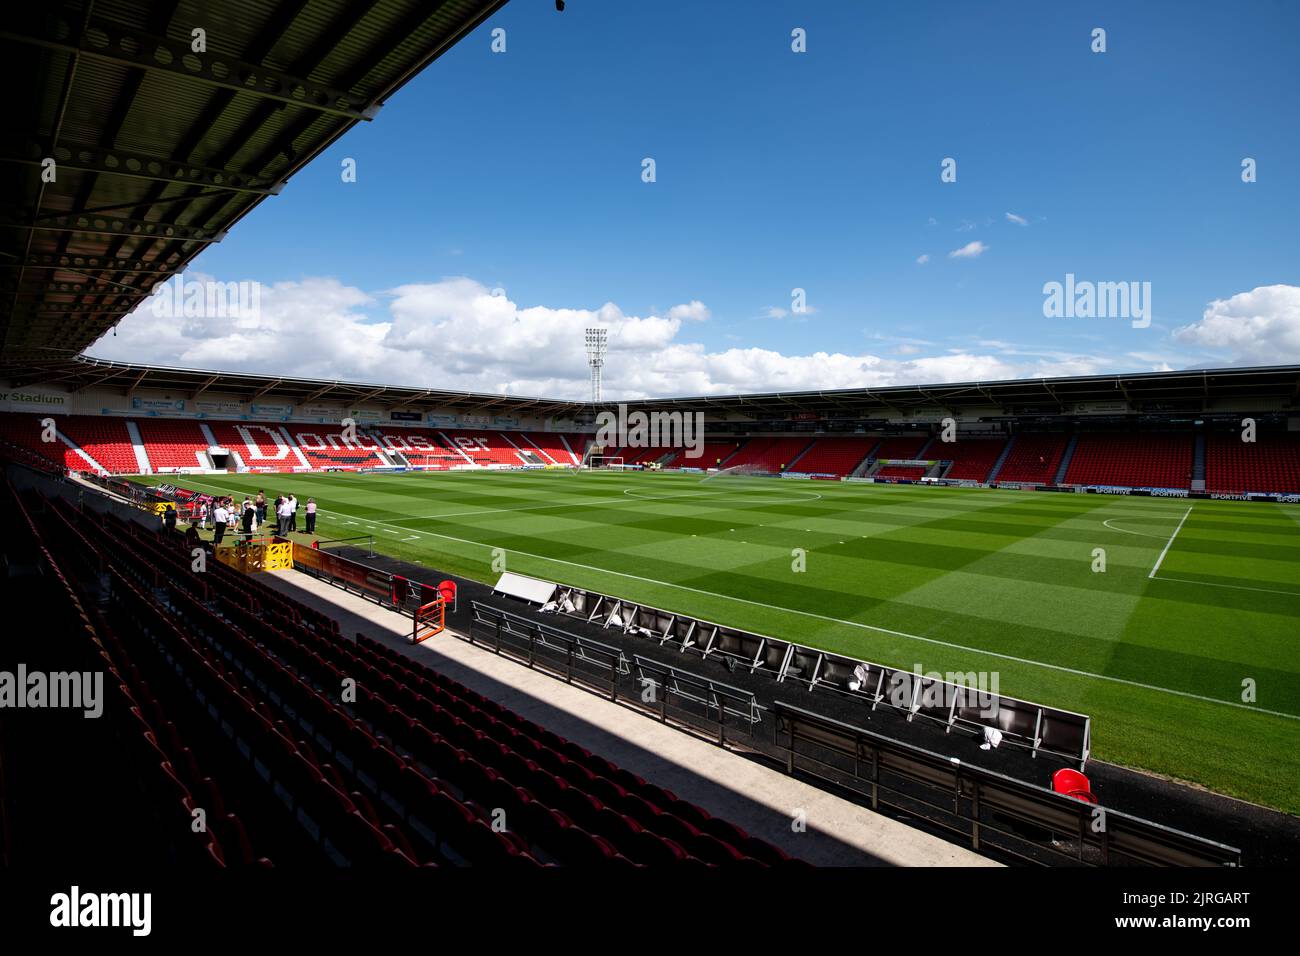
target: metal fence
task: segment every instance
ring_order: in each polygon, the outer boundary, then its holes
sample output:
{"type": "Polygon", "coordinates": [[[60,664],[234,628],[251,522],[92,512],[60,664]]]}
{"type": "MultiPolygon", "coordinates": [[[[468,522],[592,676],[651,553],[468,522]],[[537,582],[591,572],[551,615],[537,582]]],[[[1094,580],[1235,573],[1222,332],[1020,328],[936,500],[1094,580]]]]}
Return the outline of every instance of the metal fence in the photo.
{"type": "Polygon", "coordinates": [[[608,699],[628,704],[651,716],[695,731],[722,745],[731,745],[768,759],[788,773],[813,778],[824,787],[882,812],[893,812],[981,852],[1024,864],[1093,866],[1129,865],[1240,866],[1241,850],[1118,811],[1083,802],[1041,786],[993,772],[932,751],[778,701],[764,707],[753,693],[687,669],[638,654],[629,659],[618,649],[482,602],[473,602],[473,625],[464,639],[589,688],[608,699]]]}

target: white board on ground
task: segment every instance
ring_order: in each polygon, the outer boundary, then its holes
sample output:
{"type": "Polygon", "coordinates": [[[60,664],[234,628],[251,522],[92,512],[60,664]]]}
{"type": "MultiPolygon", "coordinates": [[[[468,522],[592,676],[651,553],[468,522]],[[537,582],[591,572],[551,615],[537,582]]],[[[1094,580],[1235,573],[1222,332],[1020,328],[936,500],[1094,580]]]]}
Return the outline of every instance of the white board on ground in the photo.
{"type": "Polygon", "coordinates": [[[557,585],[554,583],[511,572],[504,572],[493,589],[495,593],[499,593],[544,605],[550,602],[557,585]]]}

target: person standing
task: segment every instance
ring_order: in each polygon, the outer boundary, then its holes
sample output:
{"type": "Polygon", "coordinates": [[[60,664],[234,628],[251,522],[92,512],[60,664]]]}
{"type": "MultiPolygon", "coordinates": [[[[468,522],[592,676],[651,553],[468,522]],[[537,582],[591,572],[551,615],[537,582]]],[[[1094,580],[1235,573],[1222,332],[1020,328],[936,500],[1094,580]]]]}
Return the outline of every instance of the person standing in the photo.
{"type": "Polygon", "coordinates": [[[242,530],[244,539],[246,542],[251,539],[254,530],[255,510],[251,500],[245,499],[243,503],[242,516],[242,530]]]}
{"type": "Polygon", "coordinates": [[[267,500],[263,489],[259,489],[255,498],[256,516],[256,520],[258,527],[264,525],[266,521],[267,507],[267,500]]]}
{"type": "Polygon", "coordinates": [[[310,535],[315,533],[315,529],[317,506],[313,498],[309,498],[305,506],[306,524],[306,533],[310,535]]]}
{"type": "Polygon", "coordinates": [[[224,502],[217,502],[213,515],[214,521],[214,545],[220,545],[223,539],[225,530],[229,515],[225,507],[224,502]]]}
{"type": "Polygon", "coordinates": [[[198,509],[198,527],[203,530],[206,530],[207,521],[209,509],[209,504],[206,500],[199,502],[198,509]]]}
{"type": "Polygon", "coordinates": [[[162,519],[164,531],[169,535],[173,534],[176,528],[177,517],[177,513],[173,505],[169,504],[163,514],[162,519]]]}
{"type": "Polygon", "coordinates": [[[287,498],[282,498],[279,506],[278,513],[278,535],[285,538],[288,534],[291,512],[289,501],[287,498]]]}
{"type": "Polygon", "coordinates": [[[288,499],[290,506],[290,520],[289,531],[297,531],[296,518],[296,514],[298,507],[298,502],[295,496],[291,494],[288,499]]]}

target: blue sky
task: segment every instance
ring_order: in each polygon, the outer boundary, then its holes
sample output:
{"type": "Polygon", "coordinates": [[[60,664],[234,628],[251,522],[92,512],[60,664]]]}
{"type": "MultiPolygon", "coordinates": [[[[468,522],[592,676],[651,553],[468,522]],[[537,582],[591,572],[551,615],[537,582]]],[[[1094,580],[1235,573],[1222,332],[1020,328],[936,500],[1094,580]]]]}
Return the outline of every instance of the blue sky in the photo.
{"type": "MultiPolygon", "coordinates": [[[[1300,4],[1282,0],[1062,4],[941,0],[806,3],[571,0],[561,15],[549,0],[515,0],[393,97],[375,122],[354,129],[196,261],[193,271],[223,280],[257,280],[271,289],[271,333],[307,335],[310,320],[286,314],[326,286],[344,322],[371,326],[394,352],[416,341],[421,322],[450,335],[493,335],[492,321],[514,324],[531,308],[531,334],[545,343],[611,302],[624,317],[664,318],[675,305],[702,303],[670,330],[628,332],[642,360],[694,362],[689,376],[650,378],[611,368],[609,380],[628,394],[773,386],[872,384],[929,376],[948,379],[1300,360],[1300,57],[1295,54],[1300,4]],[[1143,330],[1122,319],[1046,319],[1042,286],[1068,273],[1094,281],[1150,281],[1154,321],[1143,330]],[[455,305],[423,307],[418,290],[464,276],[455,305]],[[468,299],[499,286],[515,311],[485,317],[468,299]],[[845,358],[818,380],[814,362],[785,363],[821,352],[845,358]],[[788,315],[794,287],[806,289],[810,314],[788,315]],[[807,53],[791,52],[791,29],[807,30],[807,53]],[[1258,182],[1241,182],[1242,158],[1257,160],[1258,182]],[[944,157],[957,160],[957,182],[939,181],[944,157]],[[339,179],[344,157],[357,160],[357,183],[339,179]],[[505,29],[507,52],[491,53],[491,30],[505,29]],[[641,182],[642,158],[655,159],[657,182],[641,182]],[[1094,27],[1106,29],[1106,53],[1091,52],[1094,27]],[[748,363],[767,366],[756,378],[733,370],[748,363]],[[979,255],[949,258],[972,242],[979,255]]],[[[189,330],[200,347],[169,346],[139,355],[156,332],[135,316],[91,353],[221,367],[257,365],[260,349],[199,322],[189,330]]],[[[514,391],[578,389],[583,373],[568,347],[543,374],[456,344],[448,372],[469,387],[514,391]]],[[[305,355],[302,373],[405,380],[414,370],[376,354],[360,367],[344,353],[305,355]]]]}

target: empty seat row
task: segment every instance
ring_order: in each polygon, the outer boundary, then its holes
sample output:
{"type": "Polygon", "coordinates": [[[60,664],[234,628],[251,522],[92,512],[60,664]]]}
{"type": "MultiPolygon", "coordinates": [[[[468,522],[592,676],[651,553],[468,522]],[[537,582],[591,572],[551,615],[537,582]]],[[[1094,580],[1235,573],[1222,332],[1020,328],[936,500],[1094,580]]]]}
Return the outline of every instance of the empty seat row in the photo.
{"type": "Polygon", "coordinates": [[[1186,489],[1190,487],[1193,459],[1193,436],[1188,432],[1093,432],[1079,434],[1065,477],[1066,484],[1186,489]]]}
{"type": "Polygon", "coordinates": [[[879,443],[878,438],[820,438],[805,453],[795,460],[787,470],[809,474],[850,475],[868,456],[879,443]]]}
{"type": "Polygon", "coordinates": [[[146,632],[125,642],[138,656],[167,660],[184,687],[203,683],[221,726],[241,726],[239,744],[253,752],[296,819],[336,861],[355,862],[356,838],[372,831],[364,862],[435,863],[476,861],[563,862],[592,859],[651,864],[675,861],[782,863],[784,854],[434,672],[367,640],[341,640],[336,622],[214,561],[197,574],[176,536],[160,536],[106,517],[83,520],[68,505],[56,504],[49,511],[108,572],[120,626],[133,622],[146,632]],[[427,802],[447,810],[447,800],[459,801],[469,822],[448,832],[446,813],[433,813],[427,802]],[[505,801],[514,809],[507,830],[493,831],[491,812],[505,801]],[[356,681],[355,700],[338,700],[339,689],[348,678],[356,681]],[[424,777],[416,805],[411,800],[414,772],[424,777]],[[545,832],[520,832],[531,821],[545,832]],[[232,694],[225,684],[242,684],[245,690],[232,694]]]}

